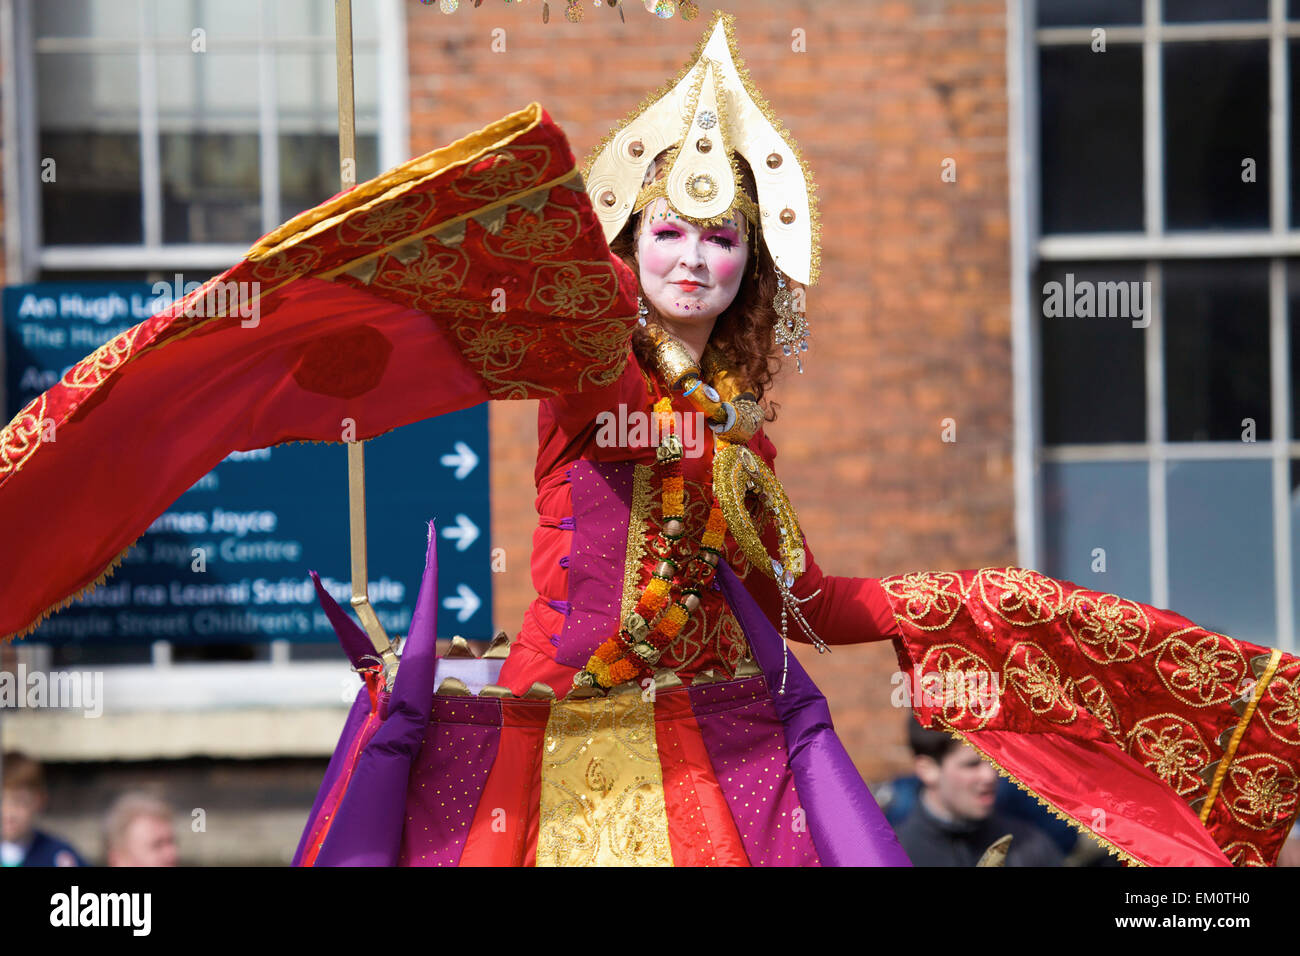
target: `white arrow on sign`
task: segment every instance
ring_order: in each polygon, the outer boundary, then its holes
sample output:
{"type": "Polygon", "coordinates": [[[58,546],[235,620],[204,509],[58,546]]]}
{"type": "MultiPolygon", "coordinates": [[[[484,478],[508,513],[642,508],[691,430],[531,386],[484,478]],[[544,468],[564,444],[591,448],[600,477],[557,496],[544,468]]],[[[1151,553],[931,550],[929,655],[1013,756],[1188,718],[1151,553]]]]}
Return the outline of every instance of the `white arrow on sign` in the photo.
{"type": "Polygon", "coordinates": [[[477,610],[481,606],[481,602],[475,592],[464,583],[457,584],[458,596],[444,598],[442,604],[445,609],[457,611],[457,622],[463,622],[469,619],[477,610]]]}
{"type": "Polygon", "coordinates": [[[454,468],[454,476],[460,481],[472,472],[480,460],[470,446],[459,440],[454,443],[455,453],[442,455],[440,461],[443,466],[454,468]]]}
{"type": "Polygon", "coordinates": [[[476,540],[480,533],[478,527],[465,514],[457,513],[455,517],[457,525],[452,527],[444,527],[441,531],[442,536],[457,541],[457,551],[464,551],[476,540]]]}

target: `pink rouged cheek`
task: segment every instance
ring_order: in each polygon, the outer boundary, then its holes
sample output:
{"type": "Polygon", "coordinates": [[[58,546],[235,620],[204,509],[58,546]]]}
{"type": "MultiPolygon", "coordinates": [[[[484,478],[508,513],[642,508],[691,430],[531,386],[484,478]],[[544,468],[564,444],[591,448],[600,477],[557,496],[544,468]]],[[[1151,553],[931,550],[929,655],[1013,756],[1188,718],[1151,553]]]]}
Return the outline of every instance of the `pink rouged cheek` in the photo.
{"type": "Polygon", "coordinates": [[[710,267],[718,283],[725,285],[740,275],[743,271],[747,256],[737,250],[733,250],[729,253],[725,253],[712,257],[710,261],[710,267]]]}
{"type": "Polygon", "coordinates": [[[678,252],[674,251],[670,242],[661,242],[654,239],[652,234],[648,240],[642,243],[639,252],[639,260],[651,274],[661,274],[674,267],[679,256],[678,252]]]}

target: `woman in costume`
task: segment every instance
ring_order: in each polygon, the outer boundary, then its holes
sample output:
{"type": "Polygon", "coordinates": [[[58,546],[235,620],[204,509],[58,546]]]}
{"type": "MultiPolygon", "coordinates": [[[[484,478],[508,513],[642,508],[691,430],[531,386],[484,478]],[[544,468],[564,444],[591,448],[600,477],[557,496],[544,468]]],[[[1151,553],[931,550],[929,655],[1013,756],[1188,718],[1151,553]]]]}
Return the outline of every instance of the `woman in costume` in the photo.
{"type": "MultiPolygon", "coordinates": [[[[489,399],[539,398],[538,513],[531,567],[538,594],[504,662],[433,659],[435,589],[427,573],[395,682],[370,667],[306,827],[296,861],[305,864],[907,865],[906,857],[834,732],[826,704],[782,639],[829,646],[890,638],[903,671],[927,691],[911,701],[918,722],[955,733],[1056,812],[1132,863],[1271,865],[1296,813],[1300,739],[1300,659],[1207,631],[1176,614],[1014,567],[915,573],[876,579],[824,575],[772,470],[777,451],[763,429],[776,349],[797,359],[807,336],[801,292],[817,278],[818,233],[809,172],[742,67],[726,15],[718,15],[684,71],[604,141],[578,180],[562,135],[537,104],[311,209],[262,239],[241,264],[217,279],[262,282],[260,325],[190,314],[184,301],[97,351],[19,415],[0,438],[0,524],[30,546],[0,601],[0,630],[10,637],[99,580],[157,512],[229,451],[303,438],[336,440],[339,419],[355,421],[359,438],[489,399]],[[78,489],[56,526],[31,517],[36,489],[75,481],[78,489]],[[192,397],[205,420],[201,430],[157,394],[192,397]],[[90,438],[92,427],[132,438],[103,453],[90,438]],[[504,315],[486,304],[503,288],[511,307],[504,315]],[[39,442],[43,422],[58,426],[58,444],[39,442]],[[461,667],[495,670],[475,683],[461,667]],[[96,500],[110,475],[117,497],[96,500]],[[123,516],[124,486],[139,504],[123,516]]],[[[365,665],[355,626],[322,595],[354,662],[365,665]]]]}
{"type": "MultiPolygon", "coordinates": [[[[621,375],[603,387],[545,398],[540,404],[533,576],[538,593],[496,681],[453,713],[435,698],[433,721],[412,759],[398,862],[417,864],[907,864],[907,859],[834,735],[824,701],[782,643],[787,636],[819,647],[893,639],[903,671],[932,692],[913,700],[917,720],[958,734],[1057,813],[1132,863],[1269,863],[1296,812],[1297,661],[1206,631],[1170,613],[1013,567],[861,579],[823,574],[772,471],[776,450],[763,428],[775,350],[798,361],[808,333],[799,296],[817,273],[817,224],[807,168],[740,66],[726,18],[718,18],[684,73],[608,136],[586,165],[587,190],[611,248],[637,276],[639,315],[621,375]],[[495,755],[456,735],[479,722],[501,725],[495,755]],[[506,700],[503,716],[481,703],[484,694],[506,700]],[[453,814],[431,791],[463,800],[453,814]]],[[[328,862],[365,858],[345,840],[328,862]]],[[[322,843],[309,826],[304,848],[322,843]]]]}

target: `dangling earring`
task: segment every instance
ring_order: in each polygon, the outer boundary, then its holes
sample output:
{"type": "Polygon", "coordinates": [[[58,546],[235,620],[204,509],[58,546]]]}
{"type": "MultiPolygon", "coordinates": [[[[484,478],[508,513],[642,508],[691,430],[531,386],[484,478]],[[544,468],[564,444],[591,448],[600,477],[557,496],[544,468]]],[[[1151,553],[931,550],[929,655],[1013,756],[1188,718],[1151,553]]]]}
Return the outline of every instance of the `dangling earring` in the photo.
{"type": "Polygon", "coordinates": [[[804,312],[793,309],[793,295],[786,286],[786,279],[779,267],[774,267],[778,278],[778,291],[773,298],[773,307],[779,317],[775,332],[776,341],[781,344],[783,356],[791,356],[793,348],[799,374],[803,373],[800,353],[808,350],[807,339],[809,332],[804,312]]]}
{"type": "Polygon", "coordinates": [[[647,325],[647,319],[649,312],[648,308],[639,294],[638,296],[638,301],[639,311],[638,324],[643,327],[647,325]]]}

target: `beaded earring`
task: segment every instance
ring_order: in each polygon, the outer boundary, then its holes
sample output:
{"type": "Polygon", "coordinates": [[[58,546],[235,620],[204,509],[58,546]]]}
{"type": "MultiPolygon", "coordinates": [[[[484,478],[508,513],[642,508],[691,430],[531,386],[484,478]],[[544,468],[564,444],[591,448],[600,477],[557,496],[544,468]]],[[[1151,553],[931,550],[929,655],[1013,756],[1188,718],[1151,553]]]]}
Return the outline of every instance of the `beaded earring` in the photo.
{"type": "Polygon", "coordinates": [[[638,301],[639,311],[638,324],[643,327],[647,325],[647,320],[649,311],[641,295],[638,295],[638,301]]]}
{"type": "Polygon", "coordinates": [[[804,312],[794,310],[794,297],[787,287],[786,278],[779,267],[774,267],[778,280],[778,290],[773,299],[773,307],[779,318],[775,331],[775,339],[782,347],[783,356],[794,354],[799,374],[803,372],[800,352],[807,351],[809,330],[804,312]]]}

